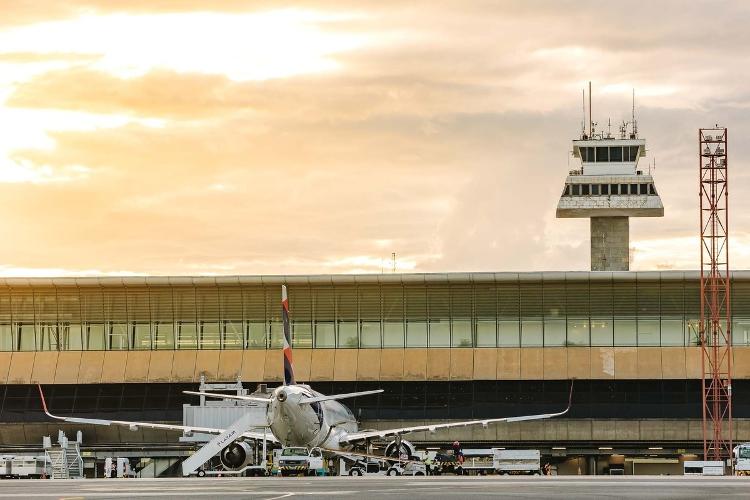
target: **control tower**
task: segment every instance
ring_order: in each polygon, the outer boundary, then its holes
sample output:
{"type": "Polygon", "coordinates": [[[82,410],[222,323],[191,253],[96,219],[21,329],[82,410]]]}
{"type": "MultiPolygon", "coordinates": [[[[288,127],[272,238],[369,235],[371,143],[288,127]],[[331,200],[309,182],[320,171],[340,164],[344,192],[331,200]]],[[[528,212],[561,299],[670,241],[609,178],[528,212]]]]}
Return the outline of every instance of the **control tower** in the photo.
{"type": "Polygon", "coordinates": [[[664,209],[655,187],[653,177],[639,166],[639,160],[646,155],[645,139],[639,139],[634,114],[632,122],[624,122],[619,128],[619,134],[613,136],[610,132],[598,133],[591,119],[589,103],[588,132],[584,126],[580,139],[573,140],[573,157],[581,160],[580,168],[569,171],[556,211],[556,218],[590,218],[591,271],[629,271],[629,217],[663,217],[664,209]]]}

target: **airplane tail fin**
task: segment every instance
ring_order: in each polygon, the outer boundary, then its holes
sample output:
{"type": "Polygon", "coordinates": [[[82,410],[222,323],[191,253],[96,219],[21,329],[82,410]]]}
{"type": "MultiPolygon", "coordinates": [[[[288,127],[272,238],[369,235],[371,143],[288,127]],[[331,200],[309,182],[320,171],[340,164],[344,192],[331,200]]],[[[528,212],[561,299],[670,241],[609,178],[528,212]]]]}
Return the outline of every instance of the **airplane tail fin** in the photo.
{"type": "Polygon", "coordinates": [[[284,376],[284,385],[292,385],[296,383],[295,380],[293,367],[291,341],[291,335],[289,315],[289,305],[286,285],[282,285],[282,309],[283,331],[284,335],[283,348],[284,376]]]}

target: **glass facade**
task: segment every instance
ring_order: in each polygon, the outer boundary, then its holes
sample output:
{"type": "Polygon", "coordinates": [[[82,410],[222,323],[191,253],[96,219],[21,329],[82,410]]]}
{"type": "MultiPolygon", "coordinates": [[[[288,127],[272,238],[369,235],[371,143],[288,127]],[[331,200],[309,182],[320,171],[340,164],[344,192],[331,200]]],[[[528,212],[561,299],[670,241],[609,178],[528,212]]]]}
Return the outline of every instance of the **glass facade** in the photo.
{"type": "MultiPolygon", "coordinates": [[[[621,346],[697,346],[700,311],[699,281],[696,273],[686,272],[646,273],[566,273],[328,276],[326,284],[310,283],[306,277],[275,278],[230,284],[211,279],[163,278],[81,279],[58,283],[53,280],[0,280],[0,351],[259,349],[278,348],[283,343],[280,310],[280,284],[288,283],[294,346],[299,348],[508,347],[621,346]]],[[[732,337],[735,345],[750,345],[750,272],[735,272],[732,281],[732,337]]]]}

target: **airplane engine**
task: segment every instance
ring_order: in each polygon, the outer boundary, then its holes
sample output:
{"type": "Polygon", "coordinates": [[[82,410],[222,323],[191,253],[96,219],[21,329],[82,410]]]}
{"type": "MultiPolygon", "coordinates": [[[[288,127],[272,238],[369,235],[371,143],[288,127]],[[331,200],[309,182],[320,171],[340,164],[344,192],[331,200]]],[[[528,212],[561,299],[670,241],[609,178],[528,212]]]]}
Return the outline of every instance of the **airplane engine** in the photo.
{"type": "Polygon", "coordinates": [[[230,470],[237,470],[249,464],[253,456],[253,451],[251,445],[244,441],[235,441],[222,450],[219,455],[220,461],[223,467],[230,470]]]}
{"type": "Polygon", "coordinates": [[[413,444],[406,440],[401,439],[397,439],[392,441],[386,446],[385,451],[385,456],[392,457],[398,457],[403,454],[407,455],[409,457],[413,456],[416,448],[413,444]]]}

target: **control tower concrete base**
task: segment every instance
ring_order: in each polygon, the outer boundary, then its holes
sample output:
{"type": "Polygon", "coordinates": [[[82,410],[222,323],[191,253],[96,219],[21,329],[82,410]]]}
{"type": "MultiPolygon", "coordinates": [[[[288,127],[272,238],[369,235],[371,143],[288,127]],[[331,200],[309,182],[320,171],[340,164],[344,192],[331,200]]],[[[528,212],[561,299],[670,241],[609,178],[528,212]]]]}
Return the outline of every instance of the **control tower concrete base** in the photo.
{"type": "Polygon", "coordinates": [[[622,216],[614,217],[590,217],[591,248],[591,271],[629,271],[629,217],[622,216]]]}

